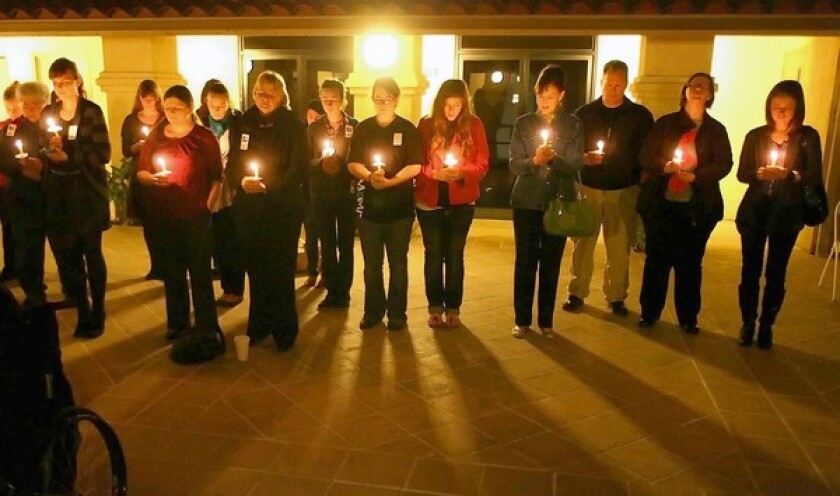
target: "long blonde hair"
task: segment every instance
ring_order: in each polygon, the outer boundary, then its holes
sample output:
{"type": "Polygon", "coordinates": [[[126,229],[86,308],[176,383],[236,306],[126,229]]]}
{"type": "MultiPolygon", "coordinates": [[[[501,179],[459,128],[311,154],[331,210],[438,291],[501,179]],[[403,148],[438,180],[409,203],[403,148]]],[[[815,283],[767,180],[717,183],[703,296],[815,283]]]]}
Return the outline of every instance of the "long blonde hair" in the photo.
{"type": "Polygon", "coordinates": [[[290,111],[290,99],[286,83],[281,74],[271,70],[265,70],[258,75],[254,85],[254,91],[258,85],[267,84],[279,89],[282,96],[280,106],[290,111]]]}

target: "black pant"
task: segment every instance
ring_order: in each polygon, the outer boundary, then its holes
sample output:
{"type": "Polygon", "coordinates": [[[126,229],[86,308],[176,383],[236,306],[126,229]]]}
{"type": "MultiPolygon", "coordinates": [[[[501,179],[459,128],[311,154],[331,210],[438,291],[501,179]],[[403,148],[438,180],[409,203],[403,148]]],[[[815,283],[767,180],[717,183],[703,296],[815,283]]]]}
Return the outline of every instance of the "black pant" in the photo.
{"type": "Polygon", "coordinates": [[[107,268],[102,252],[102,232],[97,230],[92,230],[81,233],[74,233],[47,231],[48,238],[59,268],[62,284],[68,296],[76,300],[80,318],[86,318],[91,306],[95,312],[103,312],[107,275],[107,268]],[[88,299],[88,284],[90,288],[90,303],[88,299]]]}
{"type": "Polygon", "coordinates": [[[280,349],[289,349],[294,343],[298,333],[298,318],[296,306],[294,280],[297,258],[298,241],[301,227],[300,217],[284,217],[280,215],[264,215],[259,217],[249,218],[248,211],[244,210],[236,217],[242,258],[244,267],[248,274],[250,291],[250,302],[247,334],[254,340],[259,340],[271,333],[280,349]]]}
{"type": "Polygon", "coordinates": [[[697,325],[697,318],[701,305],[702,263],[706,245],[714,225],[702,225],[694,221],[689,203],[667,202],[654,216],[643,218],[646,238],[646,254],[640,298],[642,318],[648,320],[659,319],[665,304],[668,289],[670,272],[673,267],[675,283],[674,303],[679,324],[690,326],[697,325]]]}
{"type": "Polygon", "coordinates": [[[365,292],[364,315],[373,318],[382,318],[387,314],[389,320],[399,323],[406,322],[408,279],[407,257],[413,221],[413,216],[386,223],[373,222],[365,219],[359,220],[359,232],[365,266],[364,267],[365,292]],[[389,265],[389,281],[387,297],[385,293],[383,268],[386,251],[389,265]]]}
{"type": "Polygon", "coordinates": [[[542,328],[553,328],[553,318],[561,261],[567,237],[547,235],[543,227],[543,212],[539,211],[513,208],[513,217],[515,242],[514,297],[515,321],[516,326],[530,326],[532,322],[532,311],[537,275],[539,275],[539,283],[537,307],[538,311],[538,326],[542,328]]]}
{"type": "Polygon", "coordinates": [[[318,268],[319,262],[319,239],[315,222],[310,214],[304,221],[303,225],[305,240],[305,251],[307,259],[307,272],[309,276],[317,276],[319,272],[318,268]]]}
{"type": "Polygon", "coordinates": [[[192,219],[156,218],[150,217],[147,222],[160,236],[160,266],[163,271],[168,328],[182,330],[188,328],[190,323],[189,314],[190,288],[195,315],[195,327],[203,331],[215,330],[218,326],[217,314],[214,300],[211,267],[211,238],[210,215],[202,214],[192,219]],[[187,276],[189,273],[189,289],[187,276]]]}
{"type": "Polygon", "coordinates": [[[15,248],[16,270],[20,284],[27,298],[31,303],[36,304],[44,302],[46,298],[44,288],[45,241],[46,235],[42,222],[32,219],[31,223],[18,222],[15,237],[15,248]]]}
{"type": "Polygon", "coordinates": [[[765,278],[764,296],[762,302],[761,325],[773,325],[785,295],[785,282],[787,266],[799,232],[782,234],[768,234],[765,226],[753,226],[749,229],[741,229],[742,262],[741,281],[739,288],[739,303],[744,324],[754,325],[757,315],[760,278],[763,270],[765,278]],[[767,248],[766,266],[764,262],[765,244],[767,248]]]}
{"type": "Polygon", "coordinates": [[[3,270],[12,273],[15,271],[15,252],[14,248],[15,244],[12,229],[10,206],[7,197],[7,189],[4,187],[0,187],[0,224],[2,224],[2,235],[3,259],[4,265],[3,270]]]}
{"type": "Polygon", "coordinates": [[[224,293],[242,296],[244,292],[244,285],[245,273],[241,258],[234,216],[231,208],[224,208],[212,214],[213,254],[215,265],[219,272],[221,286],[224,293]]]}
{"type": "Polygon", "coordinates": [[[425,261],[424,270],[426,294],[429,313],[440,313],[444,310],[458,314],[463,298],[464,264],[464,251],[468,234],[474,215],[475,207],[471,205],[457,205],[445,209],[429,210],[417,209],[417,214],[422,233],[425,251],[425,261]]]}
{"type": "Polygon", "coordinates": [[[310,217],[316,226],[321,245],[322,271],[329,297],[337,300],[346,301],[350,298],[349,292],[352,285],[354,265],[354,240],[356,224],[355,201],[354,197],[336,198],[315,198],[311,204],[310,217]]]}

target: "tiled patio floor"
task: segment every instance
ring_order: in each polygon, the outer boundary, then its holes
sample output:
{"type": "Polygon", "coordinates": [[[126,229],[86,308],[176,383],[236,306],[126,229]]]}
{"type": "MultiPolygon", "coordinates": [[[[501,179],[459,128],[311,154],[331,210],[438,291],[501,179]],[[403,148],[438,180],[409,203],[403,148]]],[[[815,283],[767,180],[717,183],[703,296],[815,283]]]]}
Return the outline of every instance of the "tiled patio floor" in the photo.
{"type": "MultiPolygon", "coordinates": [[[[787,299],[776,329],[776,346],[771,352],[739,348],[735,340],[740,322],[736,294],[740,265],[738,238],[731,222],[719,225],[705,257],[704,301],[699,336],[686,336],[676,327],[671,303],[657,328],[641,331],[636,327],[642,254],[633,254],[630,318],[610,316],[599,291],[593,291],[582,314],[570,315],[557,308],[555,340],[511,338],[513,241],[509,222],[476,220],[468,243],[463,329],[431,331],[426,325],[420,232],[413,238],[410,253],[409,329],[405,332],[358,331],[363,292],[359,262],[350,311],[316,312],[323,291],[299,289],[300,337],[292,352],[278,353],[269,339],[243,364],[232,353],[204,366],[178,366],[170,363],[164,335],[163,285],[141,279],[148,269],[139,228],[117,227],[105,234],[109,275],[107,333],[89,343],[73,339],[74,314],[59,312],[65,364],[79,401],[94,408],[115,426],[129,456],[130,495],[354,495],[437,494],[495,495],[746,494],[815,495],[840,493],[840,303],[830,303],[830,288],[815,288],[824,261],[797,250],[791,264],[787,299]]],[[[247,304],[221,314],[221,323],[229,339],[245,330],[247,304]]],[[[48,281],[54,297],[59,287],[52,267],[48,281]]],[[[564,257],[561,288],[568,283],[568,257],[564,257]]]]}

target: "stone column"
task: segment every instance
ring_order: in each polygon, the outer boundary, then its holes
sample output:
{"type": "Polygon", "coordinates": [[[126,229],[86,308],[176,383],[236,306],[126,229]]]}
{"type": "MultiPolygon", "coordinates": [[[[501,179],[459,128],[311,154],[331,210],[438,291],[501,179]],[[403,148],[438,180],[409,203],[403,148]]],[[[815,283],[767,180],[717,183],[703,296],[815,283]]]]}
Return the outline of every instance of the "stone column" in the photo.
{"type": "Polygon", "coordinates": [[[714,45],[714,35],[656,35],[643,36],[642,41],[639,75],[630,86],[630,90],[636,102],[643,104],[652,112],[655,118],[676,111],[679,107],[680,91],[690,75],[697,72],[710,72],[714,45]]]}
{"type": "Polygon", "coordinates": [[[385,67],[375,67],[376,60],[372,66],[368,58],[379,54],[373,53],[365,53],[365,46],[368,36],[354,36],[354,71],[346,81],[348,91],[354,98],[354,109],[355,117],[360,120],[373,116],[375,111],[371,96],[372,83],[379,77],[392,76],[400,87],[401,93],[397,114],[415,123],[421,116],[422,97],[427,87],[428,83],[422,73],[422,36],[393,36],[397,43],[397,54],[393,63],[385,67]]]}
{"type": "MultiPolygon", "coordinates": [[[[112,163],[117,164],[122,156],[120,132],[123,121],[132,109],[137,88],[140,82],[145,79],[156,80],[163,94],[171,85],[186,83],[178,71],[176,36],[136,36],[106,35],[102,37],[104,70],[96,81],[106,95],[108,112],[107,119],[112,147],[112,163]]],[[[193,95],[197,100],[199,95],[193,95]]]]}

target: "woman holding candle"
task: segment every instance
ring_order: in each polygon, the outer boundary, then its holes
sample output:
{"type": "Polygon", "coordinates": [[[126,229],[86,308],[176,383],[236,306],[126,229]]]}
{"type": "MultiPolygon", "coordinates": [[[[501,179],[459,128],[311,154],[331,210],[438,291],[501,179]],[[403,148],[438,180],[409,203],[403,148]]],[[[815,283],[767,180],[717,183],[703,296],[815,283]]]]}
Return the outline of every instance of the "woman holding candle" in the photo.
{"type": "Polygon", "coordinates": [[[353,277],[355,221],[355,182],[347,167],[347,158],[355,128],[359,122],[343,111],[345,92],[345,85],[337,79],[325,79],[321,85],[320,96],[325,114],[310,125],[307,131],[309,148],[309,188],[311,200],[310,215],[316,226],[321,245],[323,279],[328,295],[318,304],[319,308],[348,308],[353,277]]]}
{"type": "Polygon", "coordinates": [[[264,71],[257,77],[253,90],[255,105],[244,112],[243,117],[232,125],[230,139],[231,147],[226,174],[227,180],[238,189],[232,202],[243,262],[249,277],[250,289],[250,307],[247,333],[251,339],[251,345],[259,344],[267,336],[272,335],[279,350],[286,351],[294,345],[298,332],[298,317],[295,302],[294,276],[296,267],[298,242],[304,211],[302,185],[306,171],[307,156],[305,127],[290,110],[288,93],[284,79],[274,71],[264,71]]]}
{"type": "Polygon", "coordinates": [[[736,221],[741,238],[742,252],[742,265],[739,300],[743,323],[738,344],[750,347],[755,336],[755,322],[758,317],[759,284],[763,270],[765,279],[757,339],[757,347],[764,349],[772,348],[773,326],[785,296],[785,278],[788,263],[798,235],[804,226],[802,215],[802,185],[822,185],[822,156],[820,136],[814,128],[804,125],[805,105],[803,89],[798,81],[786,80],[775,85],[767,96],[765,107],[766,124],[751,131],[746,135],[739,162],[738,179],[749,186],[739,207],[736,221]],[[764,258],[765,248],[767,252],[766,265],[764,258]]]}
{"type": "Polygon", "coordinates": [[[48,148],[45,154],[47,171],[44,176],[45,212],[48,239],[58,264],[60,275],[68,297],[73,300],[77,308],[78,316],[74,337],[95,338],[104,332],[105,318],[104,302],[107,276],[107,270],[102,251],[102,232],[110,227],[110,217],[106,165],[110,159],[111,148],[105,119],[100,107],[86,98],[81,78],[75,63],[65,58],[59,58],[49,67],[49,76],[53,84],[56,101],[45,109],[41,117],[41,127],[49,132],[48,148]],[[88,300],[88,284],[90,288],[90,300],[88,300]]]}
{"type": "MultiPolygon", "coordinates": [[[[9,175],[0,171],[0,225],[2,225],[3,251],[3,267],[0,271],[0,282],[12,280],[16,278],[14,241],[10,216],[10,202],[8,198],[9,175]]],[[[2,135],[12,149],[15,140],[10,140],[15,134],[15,130],[19,125],[18,121],[22,120],[22,112],[19,100],[17,96],[17,88],[19,84],[16,80],[3,91],[3,103],[8,119],[0,124],[4,132],[2,135]]]]}
{"type": "MultiPolygon", "coordinates": [[[[122,151],[123,157],[129,157],[133,159],[132,167],[136,171],[139,155],[152,129],[164,118],[162,106],[161,94],[157,84],[152,80],[143,80],[138,86],[131,113],[125,118],[121,129],[122,151]]],[[[132,173],[129,188],[129,197],[127,202],[129,210],[128,214],[129,218],[138,218],[142,222],[144,239],[150,259],[151,267],[144,279],[151,280],[161,280],[159,245],[152,224],[145,222],[149,214],[143,198],[143,191],[135,173],[132,173]]]]}
{"type": "Polygon", "coordinates": [[[515,244],[514,290],[515,324],[512,333],[515,338],[524,338],[530,330],[535,286],[539,277],[538,310],[538,323],[540,335],[549,339],[554,337],[553,320],[560,266],[566,240],[565,236],[556,236],[546,233],[543,224],[543,214],[550,200],[558,193],[568,198],[576,197],[574,182],[583,165],[583,129],[581,121],[566,110],[562,104],[565,93],[565,74],[560,66],[548,65],[540,72],[535,85],[537,112],[522,115],[516,122],[511,142],[509,167],[516,176],[510,202],[513,209],[515,244]]]}
{"type": "Polygon", "coordinates": [[[22,111],[21,116],[0,126],[0,133],[9,149],[13,151],[5,161],[0,161],[0,171],[8,177],[6,188],[6,204],[9,208],[7,221],[14,225],[14,271],[25,294],[24,307],[28,308],[45,304],[44,275],[45,241],[44,200],[42,185],[43,163],[38,154],[41,134],[38,125],[42,111],[49,96],[49,91],[44,84],[36,82],[26,82],[16,87],[16,99],[22,111]]]}
{"type": "Polygon", "coordinates": [[[365,291],[364,314],[359,326],[363,330],[369,329],[380,323],[387,313],[388,319],[387,329],[394,332],[404,329],[407,323],[407,300],[408,278],[407,256],[414,214],[412,179],[418,175],[425,160],[420,133],[414,125],[396,113],[400,95],[400,88],[392,77],[380,77],[373,83],[372,94],[376,115],[359,124],[354,135],[348,160],[351,174],[362,181],[359,187],[359,208],[361,212],[359,231],[365,265],[364,269],[365,291]],[[389,287],[387,297],[384,288],[383,264],[386,251],[390,270],[389,287]]]}
{"type": "Polygon", "coordinates": [[[636,208],[641,215],[646,233],[646,255],[640,299],[641,307],[640,328],[652,327],[660,318],[667,294],[669,274],[673,267],[675,278],[674,302],[680,327],[688,334],[698,334],[697,318],[701,305],[702,260],[710,234],[723,215],[723,203],[719,183],[732,168],[732,152],[726,128],[706,112],[714,103],[715,85],[712,77],[705,73],[698,73],[691,76],[682,89],[679,111],[664,116],[657,120],[647,138],[640,153],[642,169],[642,188],[636,208]]]}
{"type": "MultiPolygon", "coordinates": [[[[217,204],[211,207],[212,216],[211,221],[213,236],[213,255],[215,266],[218,270],[223,294],[215,300],[218,306],[230,308],[235,307],[243,301],[245,274],[241,258],[233,212],[231,208],[234,189],[227,181],[223,181],[217,204]]],[[[202,123],[212,131],[219,141],[222,159],[223,169],[227,166],[230,147],[230,128],[233,122],[242,118],[242,113],[232,107],[229,91],[222,83],[214,83],[205,89],[205,99],[204,104],[207,110],[205,117],[201,118],[202,123]]]]}
{"type": "Polygon", "coordinates": [[[416,180],[415,190],[416,210],[423,237],[425,252],[424,274],[429,316],[428,323],[430,327],[448,326],[453,327],[460,325],[460,307],[463,299],[464,253],[467,236],[474,216],[475,202],[480,195],[479,182],[488,171],[489,151],[482,121],[470,111],[468,88],[462,80],[452,79],[443,82],[434,100],[431,115],[421,119],[418,125],[427,157],[416,180]]]}
{"type": "Polygon", "coordinates": [[[148,220],[160,236],[160,250],[166,299],[167,328],[166,339],[177,339],[170,356],[176,363],[198,363],[210,360],[225,350],[224,335],[219,327],[214,303],[210,263],[211,249],[210,207],[215,204],[221,187],[222,167],[219,145],[213,133],[198,124],[194,115],[192,95],[186,87],[177,85],[168,89],[163,97],[164,121],[153,129],[140,153],[137,176],[141,184],[147,188],[148,220]],[[190,327],[190,288],[196,318],[194,329],[190,327]],[[189,290],[186,282],[189,273],[189,290]]]}

